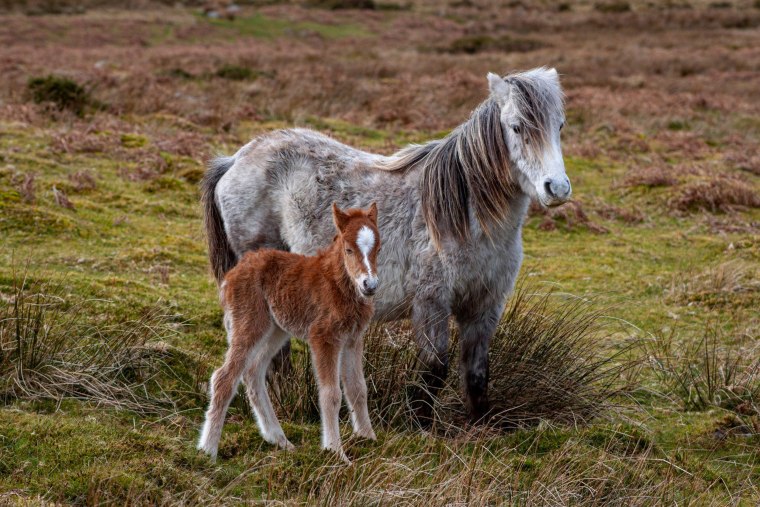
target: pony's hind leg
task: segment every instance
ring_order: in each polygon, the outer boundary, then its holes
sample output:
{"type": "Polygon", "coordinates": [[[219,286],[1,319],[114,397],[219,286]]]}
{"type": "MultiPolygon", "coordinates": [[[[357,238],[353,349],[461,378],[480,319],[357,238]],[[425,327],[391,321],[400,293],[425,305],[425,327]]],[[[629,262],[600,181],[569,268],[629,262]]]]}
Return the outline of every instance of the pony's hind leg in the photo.
{"type": "Polygon", "coordinates": [[[343,450],[339,430],[339,412],[341,400],[340,381],[340,359],[341,345],[335,342],[332,336],[328,337],[313,335],[309,341],[313,365],[318,386],[320,412],[322,424],[322,448],[336,452],[346,463],[351,463],[343,450]]]}
{"type": "Polygon", "coordinates": [[[289,335],[279,327],[275,327],[270,338],[265,342],[257,345],[251,365],[244,374],[244,381],[248,398],[262,436],[268,442],[291,451],[295,447],[289,442],[284,433],[274,410],[267,390],[266,381],[267,371],[272,359],[289,339],[289,335]]]}
{"type": "Polygon", "coordinates": [[[360,335],[346,343],[341,356],[341,376],[345,397],[351,416],[354,434],[364,438],[375,440],[376,436],[372,428],[367,405],[367,388],[363,370],[362,354],[363,350],[363,336],[360,335]]]}

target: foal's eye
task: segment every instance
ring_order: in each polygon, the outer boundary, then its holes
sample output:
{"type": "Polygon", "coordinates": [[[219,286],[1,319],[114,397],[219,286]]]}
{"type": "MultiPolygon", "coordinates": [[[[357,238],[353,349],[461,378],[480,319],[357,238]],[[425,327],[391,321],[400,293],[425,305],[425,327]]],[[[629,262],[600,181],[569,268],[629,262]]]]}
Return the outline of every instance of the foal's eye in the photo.
{"type": "Polygon", "coordinates": [[[354,251],[352,250],[354,249],[348,248],[347,247],[345,251],[347,255],[353,255],[354,251]]]}
{"type": "Polygon", "coordinates": [[[518,135],[520,134],[521,130],[519,125],[513,125],[512,128],[513,132],[518,135]]]}

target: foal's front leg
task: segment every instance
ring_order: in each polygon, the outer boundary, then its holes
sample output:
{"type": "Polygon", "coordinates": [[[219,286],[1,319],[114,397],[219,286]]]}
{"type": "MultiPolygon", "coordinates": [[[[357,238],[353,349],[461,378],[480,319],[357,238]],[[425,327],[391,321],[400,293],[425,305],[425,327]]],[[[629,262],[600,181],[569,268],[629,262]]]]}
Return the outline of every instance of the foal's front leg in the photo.
{"type": "Polygon", "coordinates": [[[354,434],[364,438],[375,440],[376,436],[372,428],[368,412],[367,399],[367,388],[363,368],[363,335],[358,336],[347,342],[341,354],[341,375],[346,401],[350,411],[354,434]]]}
{"type": "Polygon", "coordinates": [[[337,453],[346,463],[351,463],[342,448],[339,430],[339,414],[341,399],[341,394],[339,381],[340,375],[339,357],[341,350],[341,346],[330,338],[320,334],[313,334],[310,338],[310,347],[315,374],[318,385],[319,399],[322,427],[322,447],[337,453]]]}

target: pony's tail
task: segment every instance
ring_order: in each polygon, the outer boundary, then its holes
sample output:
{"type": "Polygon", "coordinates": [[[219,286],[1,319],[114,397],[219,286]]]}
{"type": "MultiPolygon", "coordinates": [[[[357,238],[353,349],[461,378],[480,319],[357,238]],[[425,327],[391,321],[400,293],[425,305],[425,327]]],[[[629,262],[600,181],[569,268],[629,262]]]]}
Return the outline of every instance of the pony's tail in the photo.
{"type": "Polygon", "coordinates": [[[204,221],[208,245],[208,253],[212,271],[218,283],[222,282],[226,273],[236,264],[237,258],[229,243],[225,229],[223,220],[215,199],[215,189],[222,176],[231,168],[235,161],[235,157],[219,157],[210,161],[208,168],[200,184],[201,196],[204,209],[204,221]]]}

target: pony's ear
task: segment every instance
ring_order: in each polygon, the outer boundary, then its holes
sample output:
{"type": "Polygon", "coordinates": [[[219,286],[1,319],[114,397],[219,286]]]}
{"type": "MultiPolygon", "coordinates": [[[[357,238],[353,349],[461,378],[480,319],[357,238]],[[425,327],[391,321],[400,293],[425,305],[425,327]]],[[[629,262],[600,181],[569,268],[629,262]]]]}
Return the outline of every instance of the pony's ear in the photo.
{"type": "Polygon", "coordinates": [[[550,79],[557,82],[559,81],[559,75],[556,69],[557,68],[550,68],[546,70],[546,74],[549,78],[550,79]]]}
{"type": "Polygon", "coordinates": [[[367,214],[368,218],[374,223],[377,224],[377,217],[378,211],[376,202],[373,202],[370,206],[369,210],[367,214]]]}
{"type": "Polygon", "coordinates": [[[507,98],[509,94],[509,86],[503,78],[494,73],[489,72],[487,76],[489,87],[490,93],[496,97],[503,99],[507,98]]]}
{"type": "Polygon", "coordinates": [[[346,225],[350,217],[346,214],[338,207],[336,202],[333,202],[332,207],[333,218],[337,229],[342,232],[346,225]]]}

